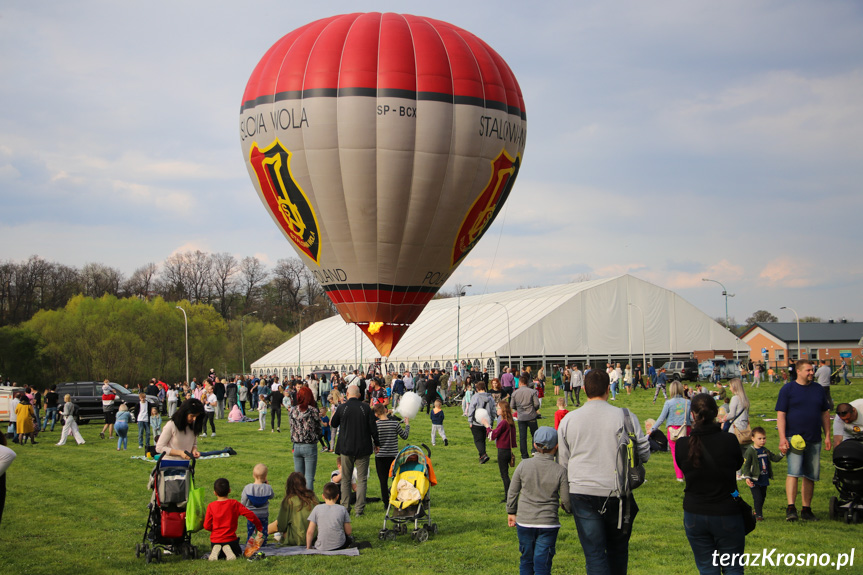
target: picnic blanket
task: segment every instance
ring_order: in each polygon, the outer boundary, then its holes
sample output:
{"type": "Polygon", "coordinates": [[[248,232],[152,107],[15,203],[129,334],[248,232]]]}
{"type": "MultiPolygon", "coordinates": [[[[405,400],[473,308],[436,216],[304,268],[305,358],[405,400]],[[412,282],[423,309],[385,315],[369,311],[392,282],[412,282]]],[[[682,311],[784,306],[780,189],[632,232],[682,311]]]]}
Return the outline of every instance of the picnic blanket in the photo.
{"type": "Polygon", "coordinates": [[[266,557],[275,556],[310,555],[335,555],[358,556],[360,555],[359,549],[355,547],[331,551],[322,551],[314,549],[308,549],[304,546],[281,546],[267,545],[260,548],[258,552],[263,552],[266,557]]]}

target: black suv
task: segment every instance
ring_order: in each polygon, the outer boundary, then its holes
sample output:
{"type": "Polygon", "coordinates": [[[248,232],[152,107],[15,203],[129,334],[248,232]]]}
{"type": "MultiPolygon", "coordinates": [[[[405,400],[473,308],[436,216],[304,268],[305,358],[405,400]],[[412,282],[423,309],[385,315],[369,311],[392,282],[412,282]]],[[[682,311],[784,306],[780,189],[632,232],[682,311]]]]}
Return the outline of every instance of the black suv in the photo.
{"type": "MultiPolygon", "coordinates": [[[[60,397],[59,406],[61,414],[65,395],[69,394],[79,409],[77,420],[85,423],[91,420],[104,419],[104,415],[102,403],[102,382],[72,382],[62,383],[57,386],[56,392],[60,397]]],[[[134,421],[137,417],[137,411],[139,403],[138,394],[131,391],[119,384],[111,382],[109,384],[112,388],[116,397],[114,401],[115,411],[122,402],[127,405],[134,421]]],[[[148,395],[147,400],[150,407],[157,407],[161,414],[162,404],[157,396],[148,395]]]]}
{"type": "Polygon", "coordinates": [[[676,360],[667,362],[661,366],[666,369],[666,376],[668,381],[679,380],[677,381],[687,380],[693,382],[698,381],[698,362],[692,358],[685,360],[676,360]]]}

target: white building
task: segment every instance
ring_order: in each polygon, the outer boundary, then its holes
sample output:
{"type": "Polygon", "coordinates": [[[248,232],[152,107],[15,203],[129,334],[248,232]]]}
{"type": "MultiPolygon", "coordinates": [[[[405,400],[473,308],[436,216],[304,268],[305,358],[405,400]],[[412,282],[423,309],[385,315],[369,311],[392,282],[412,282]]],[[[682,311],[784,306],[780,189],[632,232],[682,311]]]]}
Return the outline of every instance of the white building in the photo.
{"type": "MultiPolygon", "coordinates": [[[[640,363],[645,359],[656,366],[670,358],[689,358],[696,352],[719,352],[748,351],[748,347],[718,323],[673,292],[628,275],[608,279],[479,295],[433,300],[409,329],[384,364],[400,371],[434,368],[450,369],[457,358],[496,374],[506,365],[555,365],[572,362],[602,363],[611,360],[640,363]]],[[[275,374],[283,377],[295,374],[301,360],[303,374],[313,370],[354,371],[377,360],[377,350],[358,328],[336,315],[318,322],[251,364],[254,375],[275,374]]]]}

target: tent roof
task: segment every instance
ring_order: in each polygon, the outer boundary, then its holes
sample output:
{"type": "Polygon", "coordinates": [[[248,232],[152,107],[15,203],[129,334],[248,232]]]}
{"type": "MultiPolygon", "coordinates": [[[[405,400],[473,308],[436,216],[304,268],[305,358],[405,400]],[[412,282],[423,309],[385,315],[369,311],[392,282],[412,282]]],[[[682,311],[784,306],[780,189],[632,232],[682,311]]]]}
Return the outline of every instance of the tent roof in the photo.
{"type": "MultiPolygon", "coordinates": [[[[388,361],[447,360],[473,358],[507,357],[512,352],[513,357],[612,355],[651,353],[688,353],[695,350],[749,349],[708,316],[672,292],[629,275],[606,279],[478,295],[433,300],[401,339],[388,361]],[[641,311],[646,321],[642,326],[641,311]]],[[[377,351],[359,329],[335,316],[317,322],[252,364],[252,369],[297,366],[300,350],[305,371],[317,365],[357,364],[361,354],[365,364],[377,356],[377,351]]]]}

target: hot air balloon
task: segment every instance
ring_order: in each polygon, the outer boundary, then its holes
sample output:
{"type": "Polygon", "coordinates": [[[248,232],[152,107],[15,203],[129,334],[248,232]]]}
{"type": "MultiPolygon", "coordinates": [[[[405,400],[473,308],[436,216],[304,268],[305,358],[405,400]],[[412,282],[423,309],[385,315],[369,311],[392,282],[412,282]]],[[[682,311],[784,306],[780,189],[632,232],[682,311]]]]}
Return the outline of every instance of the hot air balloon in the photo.
{"type": "Polygon", "coordinates": [[[294,30],[276,42],[262,58],[248,81],[241,105],[240,132],[243,154],[255,189],[277,225],[322,286],[345,321],[359,325],[383,356],[389,356],[397,341],[489,228],[509,195],[521,165],[526,137],[526,111],[520,87],[506,62],[480,38],[451,24],[423,17],[388,13],[357,13],[318,20],[294,30]]]}

